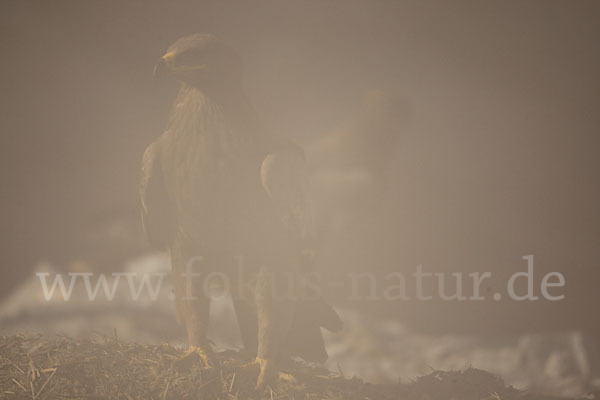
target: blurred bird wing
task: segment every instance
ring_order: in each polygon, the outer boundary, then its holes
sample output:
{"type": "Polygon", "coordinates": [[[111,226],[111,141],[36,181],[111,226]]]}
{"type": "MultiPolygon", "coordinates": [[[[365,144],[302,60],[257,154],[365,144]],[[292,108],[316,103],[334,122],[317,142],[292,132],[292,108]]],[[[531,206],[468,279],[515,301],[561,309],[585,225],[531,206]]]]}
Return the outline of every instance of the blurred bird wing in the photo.
{"type": "Polygon", "coordinates": [[[315,232],[314,219],[310,191],[309,177],[304,154],[300,151],[289,150],[281,152],[268,154],[261,164],[261,181],[264,189],[272,201],[279,218],[290,231],[296,234],[303,240],[314,238],[315,232]]]}
{"type": "Polygon", "coordinates": [[[142,160],[140,182],[139,188],[140,192],[142,213],[142,221],[145,232],[152,247],[159,249],[164,249],[170,246],[175,236],[177,225],[177,221],[173,205],[166,187],[160,159],[160,141],[156,141],[145,150],[142,160]]]}

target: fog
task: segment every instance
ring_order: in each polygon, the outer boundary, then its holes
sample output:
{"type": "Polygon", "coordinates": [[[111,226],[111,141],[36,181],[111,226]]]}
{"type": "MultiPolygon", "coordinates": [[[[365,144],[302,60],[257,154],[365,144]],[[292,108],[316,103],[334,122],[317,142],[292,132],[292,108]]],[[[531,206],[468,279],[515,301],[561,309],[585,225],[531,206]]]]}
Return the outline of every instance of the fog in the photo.
{"type": "Polygon", "coordinates": [[[243,88],[266,127],[303,145],[309,161],[319,155],[330,161],[345,151],[343,145],[323,151],[322,139],[360,125],[367,95],[375,89],[394,98],[381,126],[386,129],[369,151],[384,162],[369,185],[348,189],[337,175],[323,184],[315,177],[315,206],[323,224],[334,211],[344,215],[345,224],[324,226],[317,266],[330,280],[340,280],[353,271],[372,271],[381,279],[394,270],[410,276],[420,264],[427,272],[493,272],[493,279],[481,287],[487,294],[503,290],[511,274],[527,270],[523,256],[534,255],[536,295],[545,273],[558,271],[565,277],[565,287],[551,292],[566,295],[563,301],[515,302],[510,299],[460,302],[425,301],[376,302],[350,299],[348,289],[326,293],[334,305],[401,322],[416,331],[440,334],[502,335],[576,330],[597,338],[600,332],[597,313],[600,248],[600,116],[598,112],[600,89],[599,4],[592,1],[477,2],[405,1],[401,2],[331,1],[282,2],[108,1],[1,2],[0,85],[2,250],[0,297],[6,297],[44,261],[65,272],[83,259],[99,271],[120,271],[124,263],[149,251],[138,226],[138,170],[144,148],[162,133],[178,84],[173,80],[155,80],[152,68],[175,39],[190,32],[213,33],[234,48],[243,59],[243,88]],[[126,227],[122,238],[94,239],[114,220],[126,227]],[[371,192],[369,200],[351,207],[353,192],[371,192]],[[332,205],[323,200],[340,199],[332,205]]]}

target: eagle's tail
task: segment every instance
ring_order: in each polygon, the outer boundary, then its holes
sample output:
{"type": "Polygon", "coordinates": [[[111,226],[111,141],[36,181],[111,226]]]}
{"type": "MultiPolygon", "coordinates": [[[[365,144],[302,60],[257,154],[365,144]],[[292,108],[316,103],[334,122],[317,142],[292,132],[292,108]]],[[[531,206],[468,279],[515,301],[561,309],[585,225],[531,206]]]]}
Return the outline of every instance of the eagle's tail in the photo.
{"type": "Polygon", "coordinates": [[[300,300],[296,306],[296,310],[290,331],[287,341],[286,352],[291,356],[297,356],[309,362],[322,362],[327,360],[328,356],[326,351],[321,329],[324,328],[332,332],[338,332],[342,327],[342,322],[336,311],[326,302],[321,298],[313,300],[300,300]]]}

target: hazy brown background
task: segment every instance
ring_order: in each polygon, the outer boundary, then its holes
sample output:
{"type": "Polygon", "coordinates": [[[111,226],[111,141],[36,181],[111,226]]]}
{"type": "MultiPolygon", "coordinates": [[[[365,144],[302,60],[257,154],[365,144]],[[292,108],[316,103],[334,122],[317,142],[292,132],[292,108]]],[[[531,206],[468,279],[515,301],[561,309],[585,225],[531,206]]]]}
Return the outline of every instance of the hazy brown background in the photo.
{"type": "Polygon", "coordinates": [[[267,125],[305,144],[351,117],[366,90],[377,87],[399,92],[410,104],[415,116],[399,147],[393,186],[381,219],[364,231],[378,242],[364,247],[364,233],[347,240],[360,243],[339,262],[351,269],[412,269],[419,264],[432,271],[447,270],[514,271],[524,268],[523,255],[533,253],[541,271],[560,270],[567,278],[567,301],[552,305],[470,304],[462,314],[444,312],[449,305],[394,305],[386,311],[423,325],[454,329],[450,317],[474,330],[503,329],[509,319],[516,328],[559,327],[597,328],[600,228],[599,135],[600,7],[598,2],[540,1],[398,2],[314,1],[305,2],[3,1],[0,5],[1,37],[0,85],[2,258],[0,290],[5,293],[42,258],[61,265],[83,255],[81,228],[105,211],[135,205],[138,165],[143,149],[162,129],[176,85],[172,82],[153,82],[151,69],[170,42],[190,32],[211,32],[221,37],[241,52],[246,64],[245,87],[267,125]]]}

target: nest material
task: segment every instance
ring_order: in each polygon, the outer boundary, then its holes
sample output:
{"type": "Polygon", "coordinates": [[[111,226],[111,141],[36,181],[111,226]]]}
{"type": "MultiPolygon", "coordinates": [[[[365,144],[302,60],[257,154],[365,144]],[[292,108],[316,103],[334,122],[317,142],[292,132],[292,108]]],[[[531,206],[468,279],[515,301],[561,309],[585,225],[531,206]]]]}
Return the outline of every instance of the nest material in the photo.
{"type": "Polygon", "coordinates": [[[49,338],[16,336],[0,337],[0,399],[245,399],[342,399],[471,400],[496,400],[531,399],[535,397],[506,386],[500,378],[481,370],[470,369],[460,372],[434,371],[407,384],[368,384],[357,378],[349,379],[321,368],[295,362],[283,368],[295,378],[295,382],[281,381],[259,394],[253,390],[256,377],[248,366],[249,361],[242,353],[231,351],[217,352],[218,367],[203,366],[200,360],[183,365],[179,362],[184,354],[183,350],[167,345],[147,345],[124,342],[115,337],[98,336],[93,338],[75,339],[62,336],[49,338]]]}

